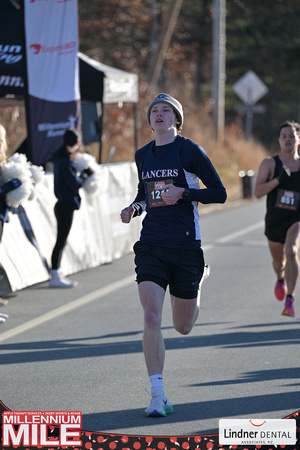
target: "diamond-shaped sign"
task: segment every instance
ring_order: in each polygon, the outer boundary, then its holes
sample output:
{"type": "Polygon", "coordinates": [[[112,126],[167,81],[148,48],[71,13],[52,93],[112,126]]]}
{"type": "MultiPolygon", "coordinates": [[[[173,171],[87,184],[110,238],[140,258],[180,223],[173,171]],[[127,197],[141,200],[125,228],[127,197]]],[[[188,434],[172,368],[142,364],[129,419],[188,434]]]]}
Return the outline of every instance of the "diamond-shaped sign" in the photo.
{"type": "Polygon", "coordinates": [[[268,92],[268,88],[253,71],[248,71],[245,75],[238,80],[233,86],[234,91],[241,99],[245,104],[252,105],[254,104],[262,97],[268,92]]]}

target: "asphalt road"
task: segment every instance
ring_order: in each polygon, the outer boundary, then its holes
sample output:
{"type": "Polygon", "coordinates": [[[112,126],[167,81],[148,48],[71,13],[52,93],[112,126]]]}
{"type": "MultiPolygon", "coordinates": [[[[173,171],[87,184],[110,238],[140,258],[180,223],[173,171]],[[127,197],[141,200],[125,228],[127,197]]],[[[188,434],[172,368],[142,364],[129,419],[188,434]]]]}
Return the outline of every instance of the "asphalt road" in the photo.
{"type": "Polygon", "coordinates": [[[164,418],[147,418],[143,412],[151,400],[144,388],[150,390],[142,350],[142,310],[139,303],[135,281],[132,254],[110,264],[77,274],[71,277],[80,281],[78,287],[70,290],[49,289],[45,283],[25,289],[10,297],[6,306],[1,307],[0,311],[10,314],[9,320],[0,326],[0,360],[1,400],[10,410],[83,411],[83,430],[107,433],[160,436],[210,434],[218,433],[219,418],[283,418],[300,409],[300,370],[299,366],[300,314],[296,294],[296,318],[281,316],[284,302],[278,302],[273,295],[275,279],[263,229],[265,201],[250,202],[238,208],[224,209],[201,218],[202,240],[207,262],[211,267],[211,275],[203,285],[200,317],[190,336],[178,335],[172,327],[169,297],[167,293],[164,310],[163,331],[167,350],[164,379],[166,393],[174,407],[174,413],[164,418]]]}

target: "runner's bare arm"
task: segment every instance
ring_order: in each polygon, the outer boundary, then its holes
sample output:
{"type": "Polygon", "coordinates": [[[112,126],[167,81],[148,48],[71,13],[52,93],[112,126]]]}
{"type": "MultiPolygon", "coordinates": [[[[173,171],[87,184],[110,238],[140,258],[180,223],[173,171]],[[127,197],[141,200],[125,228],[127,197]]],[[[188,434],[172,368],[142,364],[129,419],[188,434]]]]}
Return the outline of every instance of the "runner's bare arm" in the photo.
{"type": "Polygon", "coordinates": [[[261,198],[262,196],[266,195],[278,186],[279,182],[277,178],[272,178],[274,173],[275,167],[275,163],[273,158],[265,158],[260,165],[258,173],[255,187],[254,194],[257,198],[261,198]]]}

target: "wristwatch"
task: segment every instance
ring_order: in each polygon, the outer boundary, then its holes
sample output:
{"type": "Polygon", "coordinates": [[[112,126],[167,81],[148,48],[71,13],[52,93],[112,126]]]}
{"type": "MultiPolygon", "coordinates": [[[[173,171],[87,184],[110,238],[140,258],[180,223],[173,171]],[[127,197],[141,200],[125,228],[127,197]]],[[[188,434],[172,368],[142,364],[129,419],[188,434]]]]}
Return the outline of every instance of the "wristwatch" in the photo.
{"type": "Polygon", "coordinates": [[[182,199],[187,200],[191,199],[190,198],[190,190],[187,188],[185,188],[184,192],[182,194],[182,199]]]}

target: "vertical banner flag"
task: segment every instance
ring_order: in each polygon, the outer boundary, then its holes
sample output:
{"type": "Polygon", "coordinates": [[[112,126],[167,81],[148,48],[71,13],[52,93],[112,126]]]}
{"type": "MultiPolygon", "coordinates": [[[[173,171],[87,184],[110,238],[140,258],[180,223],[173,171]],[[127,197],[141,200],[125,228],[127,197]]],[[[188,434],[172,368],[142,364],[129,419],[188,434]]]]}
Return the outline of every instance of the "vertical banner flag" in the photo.
{"type": "Polygon", "coordinates": [[[24,91],[23,55],[22,42],[22,20],[20,12],[9,0],[1,0],[0,3],[0,94],[1,98],[8,95],[10,99],[14,95],[19,97],[23,97],[24,91]]]}
{"type": "Polygon", "coordinates": [[[28,90],[27,107],[27,122],[29,130],[29,145],[31,146],[32,162],[37,165],[43,164],[50,159],[54,150],[61,145],[64,132],[69,127],[76,128],[81,132],[81,117],[78,52],[78,31],[77,0],[24,0],[24,16],[28,90]]]}

